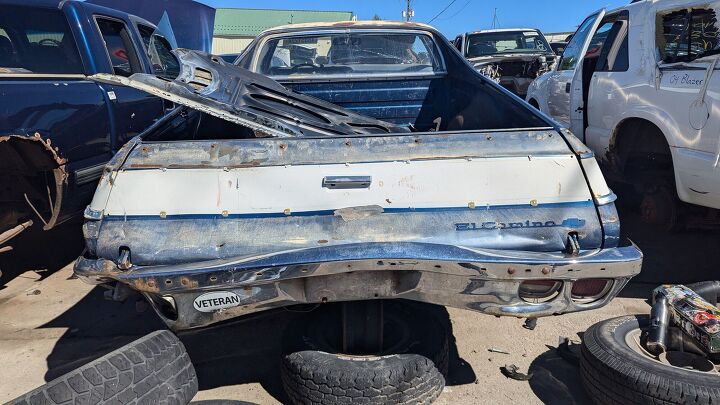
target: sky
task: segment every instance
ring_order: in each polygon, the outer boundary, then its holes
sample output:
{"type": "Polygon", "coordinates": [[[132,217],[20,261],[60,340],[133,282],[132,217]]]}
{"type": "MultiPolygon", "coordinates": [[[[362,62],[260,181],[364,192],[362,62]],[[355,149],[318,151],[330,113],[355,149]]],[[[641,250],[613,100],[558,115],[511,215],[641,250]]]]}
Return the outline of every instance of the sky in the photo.
{"type": "MultiPolygon", "coordinates": [[[[500,28],[538,28],[544,32],[573,32],[586,16],[599,9],[605,7],[609,10],[627,4],[629,0],[455,0],[411,0],[412,7],[415,11],[414,21],[426,23],[435,18],[430,24],[439,29],[446,37],[453,38],[459,33],[492,27],[494,10],[498,9],[496,26],[500,28]],[[436,17],[444,8],[448,7],[443,13],[436,17]]],[[[352,11],[360,19],[372,19],[375,14],[386,20],[399,20],[406,5],[406,0],[197,0],[214,7],[227,7],[250,8],[352,11]]]]}

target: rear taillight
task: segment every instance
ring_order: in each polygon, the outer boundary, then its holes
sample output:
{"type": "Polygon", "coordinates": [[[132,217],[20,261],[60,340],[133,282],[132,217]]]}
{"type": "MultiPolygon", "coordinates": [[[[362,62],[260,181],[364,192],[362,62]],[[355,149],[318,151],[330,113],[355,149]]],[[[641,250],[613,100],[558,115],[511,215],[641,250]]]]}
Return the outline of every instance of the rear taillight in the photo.
{"type": "Polygon", "coordinates": [[[608,279],[582,279],[574,281],[571,291],[573,301],[580,303],[586,303],[598,300],[606,295],[612,286],[612,280],[608,279]]]}
{"type": "Polygon", "coordinates": [[[526,280],[521,283],[518,294],[524,301],[536,303],[549,301],[558,295],[562,282],[555,280],[526,280]]]}

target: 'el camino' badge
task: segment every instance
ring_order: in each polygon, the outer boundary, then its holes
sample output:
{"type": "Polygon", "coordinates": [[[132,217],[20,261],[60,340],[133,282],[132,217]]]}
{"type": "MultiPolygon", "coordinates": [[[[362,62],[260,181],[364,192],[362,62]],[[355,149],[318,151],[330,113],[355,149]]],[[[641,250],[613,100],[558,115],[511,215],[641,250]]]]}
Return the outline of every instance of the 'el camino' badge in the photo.
{"type": "Polygon", "coordinates": [[[196,309],[201,312],[212,312],[233,307],[240,305],[240,297],[235,293],[227,291],[219,291],[217,292],[211,292],[200,295],[195,299],[193,304],[196,309]]]}
{"type": "Polygon", "coordinates": [[[507,222],[509,223],[497,222],[469,223],[456,223],[455,225],[456,231],[477,231],[503,229],[514,229],[537,228],[552,228],[556,227],[577,228],[582,228],[585,224],[585,220],[576,218],[569,218],[562,221],[562,223],[557,223],[554,221],[533,221],[527,220],[523,222],[507,222]]]}

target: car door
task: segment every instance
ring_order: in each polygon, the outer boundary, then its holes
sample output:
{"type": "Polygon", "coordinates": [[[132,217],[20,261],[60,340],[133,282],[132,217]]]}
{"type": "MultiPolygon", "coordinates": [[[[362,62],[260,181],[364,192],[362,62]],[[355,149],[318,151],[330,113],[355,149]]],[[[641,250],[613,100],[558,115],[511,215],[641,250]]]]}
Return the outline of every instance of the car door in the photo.
{"type": "Polygon", "coordinates": [[[658,64],[659,76],[657,95],[652,101],[659,109],[670,113],[669,143],[673,150],[673,161],[679,183],[678,193],[685,202],[720,208],[720,143],[718,139],[720,131],[720,117],[715,113],[720,85],[718,54],[720,28],[717,19],[716,11],[704,5],[671,12],[660,9],[657,13],[659,23],[657,29],[663,31],[656,34],[659,59],[658,64]]]}
{"type": "MultiPolygon", "coordinates": [[[[611,16],[606,16],[595,35],[607,35],[603,45],[598,50],[598,57],[593,61],[594,69],[584,72],[583,92],[584,106],[585,120],[583,132],[585,144],[593,150],[599,156],[604,156],[607,152],[615,124],[622,115],[627,113],[628,107],[627,96],[627,88],[631,86],[637,76],[630,68],[629,35],[629,14],[626,10],[611,16]]],[[[596,37],[591,43],[591,49],[597,41],[596,37]]]]}
{"type": "MultiPolygon", "coordinates": [[[[111,85],[106,88],[108,97],[108,101],[112,108],[112,114],[115,137],[112,147],[116,150],[151,124],[163,114],[163,108],[164,104],[162,100],[147,93],[128,87],[111,85]]],[[[95,19],[100,33],[104,41],[108,57],[115,75],[126,77],[136,73],[146,73],[143,69],[137,46],[133,40],[130,30],[124,21],[106,16],[96,16],[95,19]]]]}
{"type": "Polygon", "coordinates": [[[562,57],[557,65],[556,70],[552,72],[548,80],[547,97],[548,111],[551,116],[563,125],[567,127],[571,127],[571,111],[570,97],[574,79],[578,71],[582,72],[582,59],[588,47],[592,35],[597,29],[600,22],[605,14],[605,10],[603,9],[586,18],[580,26],[567,46],[562,57]]]}

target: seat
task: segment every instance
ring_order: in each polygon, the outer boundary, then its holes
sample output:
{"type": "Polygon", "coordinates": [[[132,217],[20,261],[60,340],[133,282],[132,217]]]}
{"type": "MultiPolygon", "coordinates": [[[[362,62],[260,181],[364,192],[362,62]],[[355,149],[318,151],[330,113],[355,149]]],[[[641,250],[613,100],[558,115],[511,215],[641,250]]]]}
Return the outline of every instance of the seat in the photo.
{"type": "Polygon", "coordinates": [[[0,36],[0,66],[5,67],[17,67],[17,62],[15,53],[14,48],[12,43],[8,38],[4,36],[0,36]]]}

